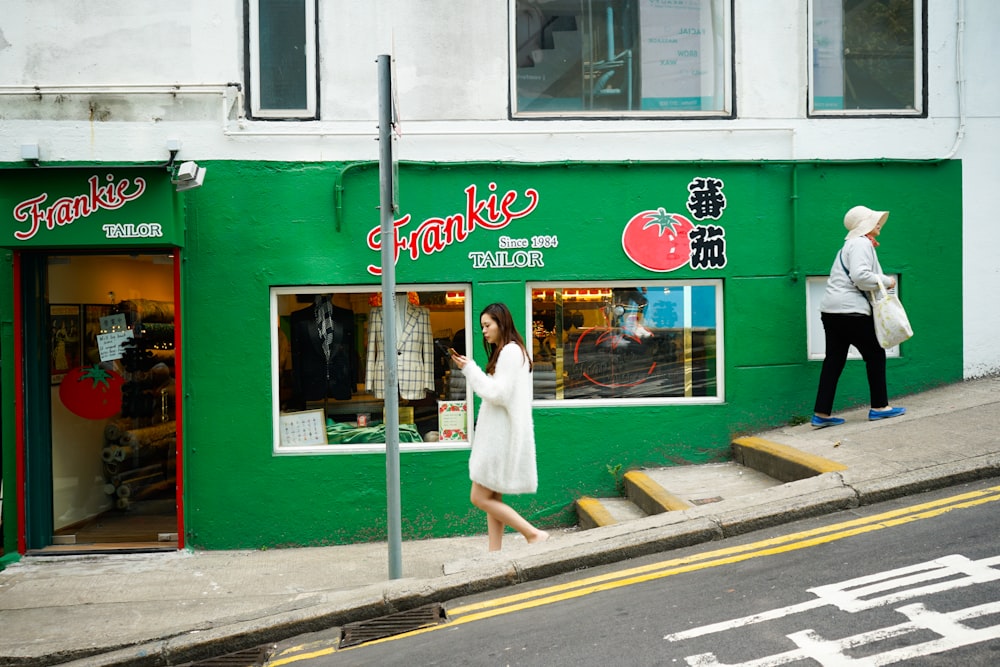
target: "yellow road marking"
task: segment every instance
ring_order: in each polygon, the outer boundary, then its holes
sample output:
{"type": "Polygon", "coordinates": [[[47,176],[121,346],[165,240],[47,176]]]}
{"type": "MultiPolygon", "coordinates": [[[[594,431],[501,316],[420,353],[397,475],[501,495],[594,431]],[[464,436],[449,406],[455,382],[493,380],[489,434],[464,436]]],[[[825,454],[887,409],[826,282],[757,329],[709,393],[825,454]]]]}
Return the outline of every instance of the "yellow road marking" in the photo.
{"type": "MultiPolygon", "coordinates": [[[[842,539],[941,515],[954,510],[972,507],[1000,500],[1000,485],[979,491],[975,491],[883,513],[746,544],[645,565],[467,605],[447,610],[449,619],[445,624],[426,627],[340,650],[349,650],[399,639],[502,615],[679,574],[737,563],[760,557],[770,556],[829,543],[842,539]]],[[[275,667],[315,656],[308,655],[268,663],[269,667],[275,667]]],[[[316,654],[325,655],[338,650],[332,648],[316,654]]]]}
{"type": "MultiPolygon", "coordinates": [[[[463,606],[448,610],[449,615],[459,615],[480,609],[505,605],[566,590],[598,584],[611,580],[620,580],[632,576],[676,566],[689,564],[801,541],[834,532],[836,540],[869,530],[864,530],[842,535],[843,530],[895,520],[900,517],[944,507],[946,512],[959,507],[953,507],[956,503],[983,498],[983,503],[1000,499],[1000,486],[998,486],[909,507],[800,532],[780,536],[748,544],[715,550],[682,558],[661,561],[647,565],[582,579],[571,582],[463,606]]],[[[833,540],[815,541],[798,547],[811,546],[833,540]]]]}
{"type": "MultiPolygon", "coordinates": [[[[291,664],[295,662],[317,658],[337,652],[337,648],[333,646],[327,648],[315,651],[290,656],[269,661],[265,664],[269,667],[279,667],[283,665],[291,664]]],[[[281,654],[284,655],[289,652],[287,650],[281,654]]]]}

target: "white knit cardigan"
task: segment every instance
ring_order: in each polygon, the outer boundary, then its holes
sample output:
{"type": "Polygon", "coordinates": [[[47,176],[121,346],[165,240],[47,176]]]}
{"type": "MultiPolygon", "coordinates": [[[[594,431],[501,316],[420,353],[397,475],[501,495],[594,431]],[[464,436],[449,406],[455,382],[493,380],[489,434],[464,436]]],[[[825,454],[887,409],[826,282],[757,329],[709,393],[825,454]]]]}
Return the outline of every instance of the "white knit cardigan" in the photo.
{"type": "Polygon", "coordinates": [[[493,375],[488,375],[471,360],[462,370],[470,387],[482,400],[475,431],[469,463],[470,479],[491,490],[506,494],[534,493],[537,489],[537,474],[532,413],[532,377],[528,361],[518,344],[510,342],[501,349],[493,375]]]}

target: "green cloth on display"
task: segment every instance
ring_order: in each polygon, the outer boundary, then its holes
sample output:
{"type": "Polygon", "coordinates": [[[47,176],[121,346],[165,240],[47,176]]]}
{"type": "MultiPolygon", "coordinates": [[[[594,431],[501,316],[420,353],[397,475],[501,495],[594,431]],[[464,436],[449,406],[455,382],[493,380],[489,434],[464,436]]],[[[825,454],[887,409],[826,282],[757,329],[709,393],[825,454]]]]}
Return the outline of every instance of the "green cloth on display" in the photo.
{"type": "MultiPolygon", "coordinates": [[[[331,419],[327,419],[326,429],[328,444],[386,443],[385,424],[380,422],[373,423],[367,427],[357,427],[345,422],[336,422],[331,419]]],[[[423,442],[422,437],[414,424],[399,424],[399,443],[418,443],[423,442]]]]}

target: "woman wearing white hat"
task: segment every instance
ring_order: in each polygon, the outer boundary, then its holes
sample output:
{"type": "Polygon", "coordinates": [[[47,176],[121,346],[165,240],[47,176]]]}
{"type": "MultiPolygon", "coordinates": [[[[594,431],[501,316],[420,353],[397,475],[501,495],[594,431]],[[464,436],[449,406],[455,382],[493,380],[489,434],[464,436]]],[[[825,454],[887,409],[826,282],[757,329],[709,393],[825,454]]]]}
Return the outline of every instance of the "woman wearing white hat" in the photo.
{"type": "Polygon", "coordinates": [[[877,291],[879,277],[888,290],[895,288],[895,280],[883,274],[875,251],[876,239],[889,214],[885,211],[875,211],[864,206],[854,206],[845,215],[844,224],[848,231],[844,244],[833,263],[820,307],[825,334],[826,349],[811,423],[814,429],[843,424],[844,419],[831,416],[838,381],[845,365],[850,346],[857,348],[865,361],[870,394],[869,420],[892,418],[904,414],[906,408],[889,406],[886,381],[886,355],[876,336],[870,301],[865,292],[877,291]]]}

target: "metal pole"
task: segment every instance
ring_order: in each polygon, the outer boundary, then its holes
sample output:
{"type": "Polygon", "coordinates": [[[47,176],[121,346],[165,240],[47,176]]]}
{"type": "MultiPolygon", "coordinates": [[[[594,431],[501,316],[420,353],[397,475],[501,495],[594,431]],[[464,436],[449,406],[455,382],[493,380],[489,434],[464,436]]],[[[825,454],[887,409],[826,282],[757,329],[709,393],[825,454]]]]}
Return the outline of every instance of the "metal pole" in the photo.
{"type": "Polygon", "coordinates": [[[395,288],[394,227],[391,129],[392,119],[390,55],[379,55],[377,59],[378,68],[379,114],[378,121],[379,145],[380,220],[383,334],[383,356],[385,360],[384,420],[386,443],[387,516],[389,579],[402,578],[401,539],[401,522],[398,393],[395,288]]]}

